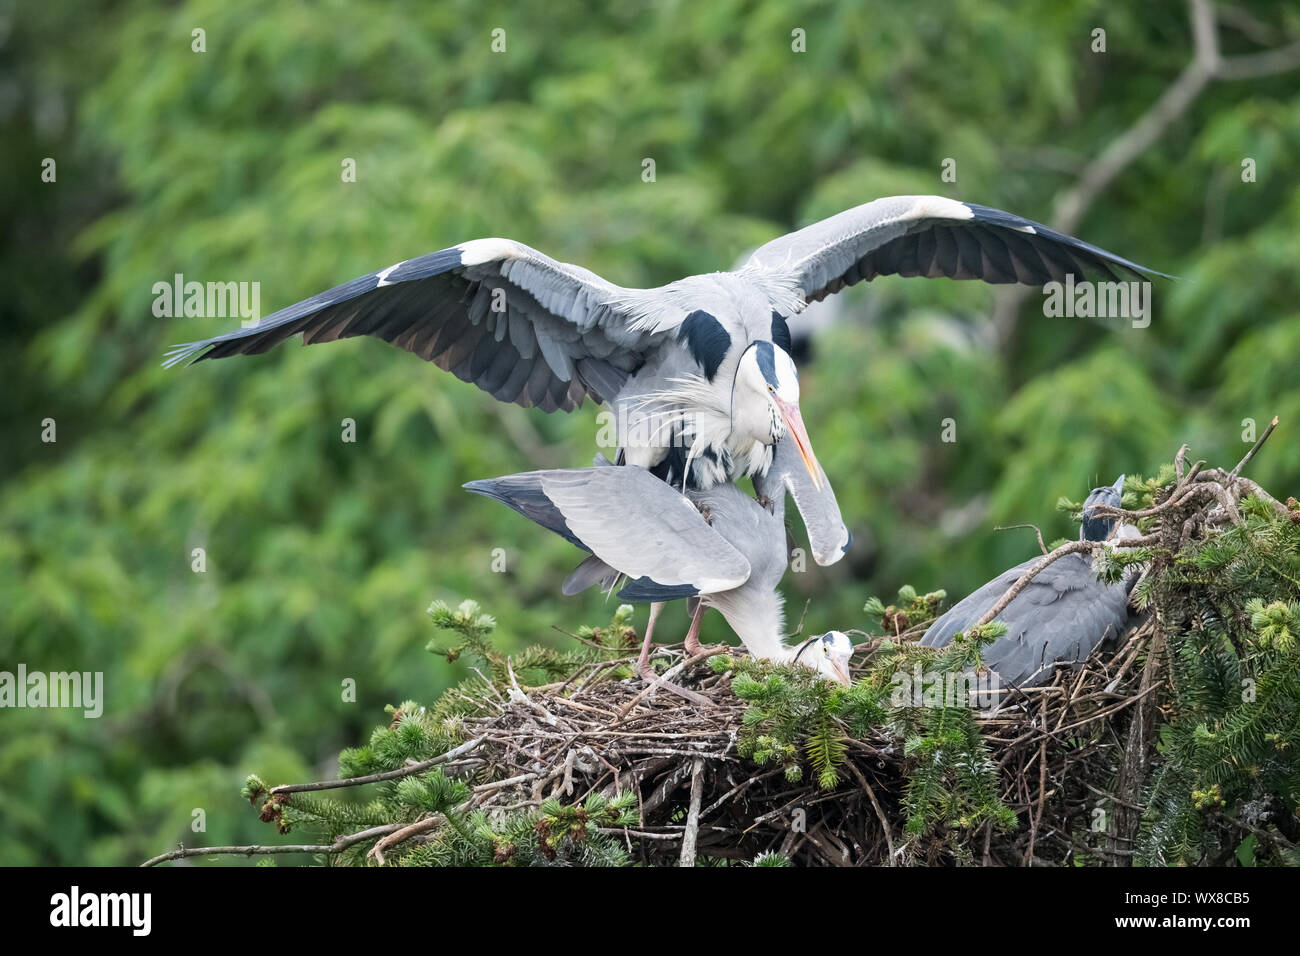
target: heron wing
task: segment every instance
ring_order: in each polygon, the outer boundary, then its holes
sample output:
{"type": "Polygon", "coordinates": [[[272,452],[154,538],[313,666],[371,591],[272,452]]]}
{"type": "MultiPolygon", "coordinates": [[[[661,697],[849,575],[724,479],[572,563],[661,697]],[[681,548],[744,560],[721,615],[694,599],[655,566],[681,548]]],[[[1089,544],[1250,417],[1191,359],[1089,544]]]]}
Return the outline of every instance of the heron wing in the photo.
{"type": "Polygon", "coordinates": [[[562,586],[562,593],[566,596],[573,596],[595,585],[599,585],[602,591],[608,591],[622,576],[596,555],[591,555],[582,562],[565,579],[562,586]]]}
{"type": "Polygon", "coordinates": [[[649,329],[634,319],[650,308],[650,290],[623,289],[580,267],[555,261],[524,244],[505,239],[480,239],[409,260],[350,281],[263,318],[254,325],[209,339],[173,346],[163,365],[263,352],[293,335],[302,334],[304,345],[369,334],[381,338],[471,382],[501,401],[547,410],[573,410],[588,396],[599,402],[612,397],[643,362],[646,351],[668,332],[649,329]]]}
{"type": "Polygon", "coordinates": [[[1057,232],[1042,224],[986,206],[935,196],[896,196],[868,202],[769,242],[756,250],[740,271],[764,287],[775,309],[788,314],[855,283],[884,275],[939,277],[1037,285],[1096,272],[1117,281],[1116,270],[1135,275],[1160,274],[1081,240],[1057,232]]]}
{"type": "Polygon", "coordinates": [[[530,472],[490,479],[477,480],[465,483],[462,487],[471,492],[497,500],[543,527],[559,535],[572,544],[586,551],[592,550],[571,531],[563,515],[542,489],[540,476],[543,472],[530,472]]]}
{"type": "Polygon", "coordinates": [[[748,580],[751,570],[748,560],[707,523],[695,505],[679,492],[639,466],[625,466],[541,472],[541,489],[563,516],[568,528],[599,558],[634,581],[644,578],[664,587],[688,586],[699,594],[733,589],[748,580]]]}
{"type": "Polygon", "coordinates": [[[971,626],[993,605],[1033,562],[1032,559],[1005,572],[982,586],[955,604],[929,627],[919,643],[931,647],[943,647],[948,645],[956,634],[964,631],[971,626]]]}
{"type": "Polygon", "coordinates": [[[698,509],[685,496],[640,466],[604,466],[582,469],[537,471],[466,483],[466,489],[498,500],[589,552],[610,568],[647,587],[652,584],[671,589],[673,598],[726,590],[742,585],[752,573],[748,560],[705,521],[698,509]]]}
{"type": "MultiPolygon", "coordinates": [[[[996,619],[1007,623],[1008,633],[983,649],[983,659],[1004,681],[1017,686],[1035,686],[1048,681],[1057,663],[1076,663],[1085,660],[1102,641],[1123,631],[1128,622],[1128,589],[1123,582],[1108,585],[1095,579],[1090,559],[1073,553],[1044,568],[996,619]]],[[[926,632],[921,643],[927,646],[945,646],[955,633],[966,629],[979,619],[1036,559],[1009,570],[958,603],[926,632]]]]}

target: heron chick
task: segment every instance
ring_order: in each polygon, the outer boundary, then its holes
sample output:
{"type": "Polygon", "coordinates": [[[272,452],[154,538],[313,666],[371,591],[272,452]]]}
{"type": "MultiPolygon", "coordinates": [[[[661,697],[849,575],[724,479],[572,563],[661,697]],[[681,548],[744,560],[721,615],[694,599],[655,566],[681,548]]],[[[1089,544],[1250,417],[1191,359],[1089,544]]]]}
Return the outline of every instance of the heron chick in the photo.
{"type": "MultiPolygon", "coordinates": [[[[1090,556],[1072,552],[1055,561],[1034,577],[994,620],[1005,622],[1008,631],[981,650],[982,661],[1010,686],[1033,687],[1050,682],[1057,666],[1080,664],[1106,639],[1118,636],[1129,622],[1128,597],[1141,572],[1134,567],[1119,581],[1110,585],[1097,579],[1090,556]]],[[[1037,556],[1006,571],[954,605],[927,630],[920,643],[930,647],[945,647],[957,633],[972,627],[1037,560],[1037,556]]],[[[1121,540],[1138,535],[1135,527],[1095,513],[1098,504],[1119,508],[1125,476],[1121,475],[1113,485],[1095,488],[1085,501],[1079,539],[1091,541],[1121,540]]]]}

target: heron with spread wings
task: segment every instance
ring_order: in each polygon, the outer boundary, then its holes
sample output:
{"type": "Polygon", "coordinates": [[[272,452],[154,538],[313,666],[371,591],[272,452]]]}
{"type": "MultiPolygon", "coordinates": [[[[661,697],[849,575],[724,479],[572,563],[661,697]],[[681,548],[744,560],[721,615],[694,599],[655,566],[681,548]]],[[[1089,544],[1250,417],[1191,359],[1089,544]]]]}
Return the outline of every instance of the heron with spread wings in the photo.
{"type": "MultiPolygon", "coordinates": [[[[885,274],[1038,285],[1095,272],[1115,280],[1118,272],[1139,276],[1151,271],[1110,252],[995,208],[934,196],[900,196],[871,201],[762,245],[738,270],[691,276],[654,289],[622,288],[579,266],[560,263],[513,239],[479,239],[388,266],[283,309],[249,327],[172,348],[164,364],[258,353],[299,334],[306,345],[363,335],[381,338],[471,382],[501,401],[552,411],[572,411],[587,398],[613,406],[619,434],[616,464],[638,468],[690,494],[722,486],[747,499],[731,483],[742,476],[761,478],[771,467],[774,446],[786,439],[817,490],[826,482],[801,416],[798,375],[790,353],[789,317],[847,286],[885,274]]],[[[715,597],[745,584],[751,572],[707,581],[715,597]]],[[[654,538],[632,539],[644,559],[660,547],[654,538]]],[[[642,481],[642,477],[610,479],[591,469],[591,482],[642,481]]],[[[678,509],[709,504],[676,497],[678,509]]],[[[680,581],[702,596],[702,582],[680,581]]],[[[770,594],[766,584],[743,593],[770,594]]],[[[808,524],[809,514],[797,495],[796,503],[808,524]]],[[[669,553],[682,561],[688,553],[680,548],[669,553]]]]}
{"type": "Polygon", "coordinates": [[[883,275],[938,277],[1036,285],[1095,272],[1115,280],[1117,272],[1141,275],[1151,270],[1040,224],[990,207],[934,196],[897,196],[866,203],[760,246],[738,270],[692,276],[654,289],[622,288],[579,266],[560,263],[513,239],[478,239],[380,269],[269,315],[255,325],[172,348],[164,364],[263,352],[297,334],[306,345],[363,335],[381,338],[471,382],[501,401],[552,411],[571,411],[588,398],[613,406],[620,436],[617,463],[641,465],[673,484],[700,489],[766,470],[774,442],[789,435],[811,477],[820,474],[800,410],[798,377],[790,352],[789,318],[847,286],[883,275]]]}

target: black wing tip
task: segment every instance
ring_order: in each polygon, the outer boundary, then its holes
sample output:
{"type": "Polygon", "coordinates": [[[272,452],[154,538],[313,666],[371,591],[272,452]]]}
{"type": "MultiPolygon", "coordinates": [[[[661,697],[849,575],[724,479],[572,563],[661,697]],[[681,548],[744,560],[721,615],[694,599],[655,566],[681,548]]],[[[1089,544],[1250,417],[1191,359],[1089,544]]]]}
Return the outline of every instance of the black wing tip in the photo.
{"type": "Polygon", "coordinates": [[[1036,235],[1092,254],[1107,264],[1125,269],[1140,277],[1152,276],[1177,281],[1177,277],[1134,262],[1072,236],[1058,232],[1048,225],[989,206],[965,201],[961,204],[970,209],[976,221],[1025,233],[1025,227],[1031,227],[1036,235]]]}
{"type": "Polygon", "coordinates": [[[166,369],[170,369],[183,363],[188,366],[207,357],[204,351],[213,344],[213,340],[202,340],[194,342],[177,344],[169,347],[165,353],[161,366],[166,369]]]}
{"type": "Polygon", "coordinates": [[[219,337],[171,346],[164,355],[163,368],[171,368],[193,358],[188,364],[210,357],[210,348],[220,343],[271,331],[289,322],[308,317],[323,310],[357,298],[381,287],[438,275],[459,267],[462,262],[461,246],[453,246],[364,275],[298,302],[261,319],[254,325],[240,328],[219,337]]]}

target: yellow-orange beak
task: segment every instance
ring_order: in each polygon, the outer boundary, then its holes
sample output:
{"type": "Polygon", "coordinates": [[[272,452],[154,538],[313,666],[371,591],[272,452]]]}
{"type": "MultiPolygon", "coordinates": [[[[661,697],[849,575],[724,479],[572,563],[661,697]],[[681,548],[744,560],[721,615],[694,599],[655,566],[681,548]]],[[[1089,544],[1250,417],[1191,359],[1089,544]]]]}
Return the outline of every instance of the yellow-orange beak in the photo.
{"type": "Polygon", "coordinates": [[[798,405],[794,403],[787,403],[773,393],[772,398],[786,424],[790,438],[794,441],[802,459],[813,481],[815,489],[820,490],[822,485],[821,469],[814,455],[809,438],[804,425],[798,405]]]}

